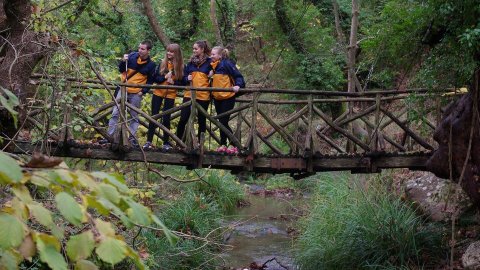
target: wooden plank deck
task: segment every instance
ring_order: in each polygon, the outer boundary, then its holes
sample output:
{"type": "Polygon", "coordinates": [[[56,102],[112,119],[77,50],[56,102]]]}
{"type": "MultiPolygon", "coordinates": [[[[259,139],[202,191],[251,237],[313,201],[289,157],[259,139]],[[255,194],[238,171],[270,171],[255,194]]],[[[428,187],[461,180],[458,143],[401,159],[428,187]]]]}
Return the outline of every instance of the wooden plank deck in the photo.
{"type": "MultiPolygon", "coordinates": [[[[431,154],[422,152],[410,153],[379,153],[326,156],[314,155],[310,160],[300,156],[255,156],[252,160],[252,156],[219,154],[215,152],[205,152],[202,161],[201,167],[230,170],[234,172],[245,171],[250,171],[262,173],[307,173],[307,163],[312,162],[311,167],[314,172],[350,170],[354,173],[373,173],[378,172],[382,169],[395,168],[406,168],[414,170],[425,170],[427,161],[431,154]]],[[[185,166],[189,168],[198,168],[198,155],[190,154],[178,151],[167,152],[155,151],[145,151],[144,155],[138,148],[126,153],[114,152],[107,148],[100,148],[96,145],[84,145],[80,147],[59,147],[53,144],[49,155],[63,157],[143,162],[155,163],[185,166]]],[[[32,153],[41,147],[24,142],[16,143],[14,148],[8,152],[19,154],[32,153]]]]}

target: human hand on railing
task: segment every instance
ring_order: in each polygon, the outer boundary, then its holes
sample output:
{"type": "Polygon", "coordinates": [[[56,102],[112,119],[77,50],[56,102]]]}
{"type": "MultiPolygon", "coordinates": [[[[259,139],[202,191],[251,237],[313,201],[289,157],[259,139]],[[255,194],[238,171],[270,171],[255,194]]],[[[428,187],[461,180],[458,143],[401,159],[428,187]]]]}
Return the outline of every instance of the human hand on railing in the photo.
{"type": "Polygon", "coordinates": [[[214,73],[213,70],[211,70],[208,75],[208,77],[211,77],[209,78],[213,77],[214,73]]]}
{"type": "Polygon", "coordinates": [[[124,54],[123,59],[124,61],[128,60],[129,56],[129,54],[124,54]]]}
{"type": "Polygon", "coordinates": [[[172,78],[168,78],[167,81],[167,83],[172,84],[174,84],[174,80],[172,78]]]}
{"type": "Polygon", "coordinates": [[[193,77],[192,75],[188,75],[187,79],[190,81],[192,81],[193,77]]]}
{"type": "Polygon", "coordinates": [[[233,90],[236,94],[239,90],[241,88],[238,86],[233,86],[233,90]]]}

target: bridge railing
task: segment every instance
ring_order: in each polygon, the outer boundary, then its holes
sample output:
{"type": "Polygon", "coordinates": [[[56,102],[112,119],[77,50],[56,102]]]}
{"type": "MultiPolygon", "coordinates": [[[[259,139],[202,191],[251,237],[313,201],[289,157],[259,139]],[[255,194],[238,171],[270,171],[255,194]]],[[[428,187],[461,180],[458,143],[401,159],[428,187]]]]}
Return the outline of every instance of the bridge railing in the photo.
{"type": "MultiPolygon", "coordinates": [[[[149,85],[122,84],[95,80],[86,80],[80,81],[66,77],[62,82],[63,87],[56,93],[57,97],[44,102],[51,102],[49,109],[55,108],[64,115],[55,115],[62,126],[55,131],[50,130],[47,135],[63,143],[73,139],[72,122],[81,121],[111,141],[113,150],[129,151],[130,147],[128,139],[129,132],[125,120],[129,120],[128,110],[136,111],[140,117],[140,124],[146,128],[150,122],[157,126],[156,134],[159,138],[162,133],[168,133],[175,145],[188,153],[200,154],[205,151],[214,150],[220,142],[218,131],[222,130],[227,134],[229,141],[246,155],[287,155],[309,157],[313,155],[364,154],[422,151],[434,150],[435,145],[432,136],[441,112],[441,99],[452,98],[439,95],[444,91],[434,91],[426,89],[411,89],[403,91],[388,90],[353,93],[309,90],[273,89],[258,88],[240,89],[247,94],[237,98],[235,108],[220,115],[216,114],[212,105],[207,111],[194,100],[180,104],[169,110],[152,116],[147,109],[137,108],[126,102],[124,98],[102,105],[98,99],[90,100],[96,108],[90,111],[75,109],[75,99],[71,102],[56,102],[73,93],[78,97],[78,91],[112,91],[118,84],[122,88],[122,98],[126,93],[126,86],[145,87],[153,89],[171,89],[199,91],[232,91],[231,89],[149,85]],[[170,115],[174,124],[182,108],[187,106],[192,106],[192,113],[183,138],[178,138],[173,130],[167,129],[160,120],[165,115],[170,115]],[[106,132],[108,119],[114,106],[119,106],[121,114],[117,131],[112,138],[106,132]],[[207,130],[198,140],[196,122],[197,114],[202,114],[208,119],[207,130]],[[228,131],[218,120],[221,116],[231,114],[230,124],[233,132],[228,131]],[[423,106],[419,108],[417,104],[423,100],[423,106]]],[[[35,126],[42,129],[45,118],[52,117],[51,110],[32,109],[27,119],[35,126]]],[[[143,135],[137,132],[140,142],[143,135]]],[[[89,139],[81,136],[75,139],[89,139]]],[[[179,94],[178,103],[183,95],[179,94]]]]}

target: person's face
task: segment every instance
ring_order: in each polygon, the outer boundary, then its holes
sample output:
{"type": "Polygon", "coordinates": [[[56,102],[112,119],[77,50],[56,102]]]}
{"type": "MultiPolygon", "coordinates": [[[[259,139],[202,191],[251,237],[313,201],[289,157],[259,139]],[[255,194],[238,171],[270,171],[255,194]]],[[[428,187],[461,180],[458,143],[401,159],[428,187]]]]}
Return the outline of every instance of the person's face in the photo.
{"type": "Polygon", "coordinates": [[[221,59],[221,54],[220,56],[219,51],[214,49],[214,50],[211,51],[211,56],[209,57],[211,57],[213,61],[217,61],[221,59]]]}
{"type": "Polygon", "coordinates": [[[166,54],[167,55],[167,59],[172,61],[173,59],[174,61],[175,56],[175,52],[170,50],[168,50],[166,54]]]}
{"type": "Polygon", "coordinates": [[[204,52],[203,48],[201,48],[198,44],[194,44],[193,47],[193,54],[196,56],[201,56],[204,52]]]}
{"type": "Polygon", "coordinates": [[[147,45],[143,44],[139,44],[138,51],[140,58],[144,59],[148,57],[149,53],[150,50],[147,49],[147,45]]]}

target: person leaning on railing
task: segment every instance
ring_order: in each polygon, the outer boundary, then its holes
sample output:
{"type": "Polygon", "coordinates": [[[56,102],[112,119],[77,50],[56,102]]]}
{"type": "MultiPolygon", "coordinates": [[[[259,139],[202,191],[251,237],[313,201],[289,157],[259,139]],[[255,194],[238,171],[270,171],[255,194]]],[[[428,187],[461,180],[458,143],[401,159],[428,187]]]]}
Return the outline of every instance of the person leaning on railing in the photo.
{"type": "MultiPolygon", "coordinates": [[[[183,79],[184,68],[182,50],[178,44],[172,43],[167,46],[165,56],[155,71],[154,82],[163,85],[184,85],[183,79]]],[[[175,89],[157,89],[153,91],[151,107],[151,112],[152,116],[158,114],[163,101],[163,112],[174,107],[177,90],[175,89]]],[[[155,130],[157,127],[154,123],[150,122],[149,124],[147,136],[147,141],[143,147],[145,150],[154,148],[152,143],[155,130]]],[[[169,135],[165,131],[162,138],[163,144],[162,149],[166,151],[170,150],[172,147],[169,142],[169,135]]],[[[168,130],[172,126],[170,125],[171,115],[167,115],[163,115],[162,119],[162,123],[168,130]]]]}
{"type": "MultiPolygon", "coordinates": [[[[229,51],[223,47],[217,46],[212,49],[211,56],[212,60],[211,67],[212,65],[212,70],[209,75],[212,79],[212,87],[217,88],[233,88],[233,92],[213,92],[212,94],[217,116],[233,109],[235,105],[235,98],[240,88],[245,88],[245,83],[244,78],[237,68],[234,62],[229,59],[229,51]]],[[[238,153],[238,149],[232,145],[227,148],[227,134],[220,129],[220,147],[217,148],[217,152],[225,152],[230,154],[234,154],[238,153]]],[[[219,118],[219,122],[228,130],[233,134],[231,127],[229,126],[230,114],[228,114],[219,118]]]]}
{"type": "MultiPolygon", "coordinates": [[[[130,54],[125,54],[123,59],[119,64],[119,70],[122,74],[122,81],[134,84],[149,84],[153,83],[153,77],[155,69],[155,63],[152,62],[149,55],[152,47],[151,41],[145,40],[140,43],[138,47],[138,51],[130,54]]],[[[136,108],[140,108],[143,95],[149,92],[149,88],[143,88],[127,87],[127,102],[136,107],[136,108]]],[[[131,133],[129,137],[129,140],[133,147],[138,147],[138,143],[135,137],[136,132],[139,126],[138,113],[132,110],[129,110],[130,116],[128,120],[131,133]]],[[[109,120],[107,133],[111,136],[114,134],[118,121],[119,115],[119,108],[114,106],[111,119],[109,120]]],[[[108,143],[108,140],[104,139],[99,141],[99,144],[108,143]]],[[[120,90],[115,98],[118,100],[121,96],[120,90]]]]}
{"type": "MultiPolygon", "coordinates": [[[[210,49],[206,41],[202,40],[194,43],[193,48],[193,54],[185,68],[184,73],[184,80],[185,82],[189,81],[192,87],[209,87],[209,80],[208,75],[212,68],[210,64],[211,60],[209,56],[210,52],[210,49]]],[[[191,111],[191,107],[189,106],[182,109],[181,112],[180,120],[177,127],[176,135],[181,139],[184,134],[186,125],[188,121],[191,111]]],[[[207,111],[210,98],[210,91],[196,91],[196,102],[207,111]]],[[[199,138],[201,133],[206,131],[206,116],[201,113],[197,116],[199,128],[197,137],[198,136],[199,138]]],[[[190,101],[192,94],[191,92],[196,90],[185,91],[183,103],[190,101]]]]}

